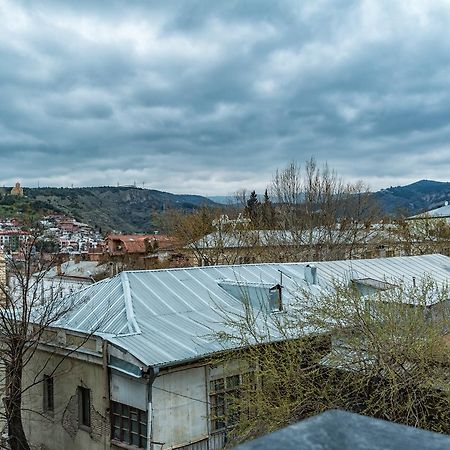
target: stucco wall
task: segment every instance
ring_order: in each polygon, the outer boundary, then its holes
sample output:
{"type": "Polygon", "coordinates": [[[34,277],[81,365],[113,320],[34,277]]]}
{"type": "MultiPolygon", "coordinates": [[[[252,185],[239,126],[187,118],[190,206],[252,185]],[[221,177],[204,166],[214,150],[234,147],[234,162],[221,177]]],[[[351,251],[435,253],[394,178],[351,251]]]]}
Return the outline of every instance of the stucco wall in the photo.
{"type": "Polygon", "coordinates": [[[205,372],[205,367],[197,367],[166,373],[157,377],[153,384],[152,393],[153,412],[152,416],[153,426],[153,441],[165,443],[164,449],[205,438],[208,434],[208,424],[207,415],[208,411],[205,372]]]}
{"type": "MultiPolygon", "coordinates": [[[[105,376],[101,361],[101,354],[97,357],[89,356],[87,361],[71,358],[64,359],[54,374],[54,413],[45,418],[40,415],[43,411],[43,383],[39,383],[24,395],[24,406],[34,412],[23,412],[25,431],[31,443],[50,450],[81,450],[97,450],[109,448],[109,438],[110,432],[109,417],[105,410],[108,403],[104,400],[105,390],[105,376]],[[78,400],[77,389],[79,385],[91,389],[91,422],[92,426],[90,432],[80,429],[78,425],[78,400]]],[[[62,356],[54,355],[45,369],[41,372],[43,362],[49,355],[39,350],[26,368],[24,383],[29,383],[36,376],[40,380],[54,368],[61,360],[62,356]]]]}

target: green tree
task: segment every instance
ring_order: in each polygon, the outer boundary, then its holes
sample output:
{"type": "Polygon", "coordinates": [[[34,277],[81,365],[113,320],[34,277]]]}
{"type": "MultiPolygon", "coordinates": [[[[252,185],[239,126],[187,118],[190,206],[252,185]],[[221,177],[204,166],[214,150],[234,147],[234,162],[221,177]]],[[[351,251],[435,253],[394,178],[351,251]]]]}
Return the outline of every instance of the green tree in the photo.
{"type": "Polygon", "coordinates": [[[260,210],[260,203],[257,195],[255,191],[251,191],[250,195],[246,203],[246,210],[247,214],[251,221],[255,224],[257,224],[258,219],[260,210]]]}

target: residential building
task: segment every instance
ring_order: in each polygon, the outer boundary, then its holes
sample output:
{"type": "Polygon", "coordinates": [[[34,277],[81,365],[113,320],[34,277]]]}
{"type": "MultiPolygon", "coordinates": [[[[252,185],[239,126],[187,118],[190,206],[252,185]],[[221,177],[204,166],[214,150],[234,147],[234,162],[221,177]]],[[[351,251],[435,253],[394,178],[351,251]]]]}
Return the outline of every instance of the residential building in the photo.
{"type": "MultiPolygon", "coordinates": [[[[252,369],[239,361],[231,368],[211,364],[211,356],[226,349],[231,351],[236,345],[229,341],[217,342],[217,333],[232,332],[224,320],[224,313],[245,314],[244,300],[248,301],[251,307],[268,313],[269,323],[256,315],[256,325],[266,330],[271,328],[270,320],[279,320],[281,312],[288,311],[301,287],[308,287],[317,294],[331,286],[335,279],[353,281],[370,290],[391,280],[400,279],[411,283],[428,273],[439,285],[449,282],[450,258],[440,255],[423,256],[305,263],[275,263],[202,267],[125,272],[92,285],[69,297],[72,310],[49,331],[26,371],[27,379],[41,379],[42,383],[29,390],[24,397],[26,432],[32,443],[47,449],[84,449],[88,450],[135,448],[199,450],[216,450],[225,444],[228,421],[227,396],[238,388],[242,377],[252,369]]],[[[270,340],[282,339],[273,327],[270,340]]]]}
{"type": "Polygon", "coordinates": [[[183,256],[179,253],[179,246],[177,240],[171,236],[160,234],[148,234],[150,235],[138,234],[127,235],[119,234],[111,234],[107,236],[106,241],[108,256],[117,261],[126,262],[128,266],[133,266],[141,268],[151,268],[156,263],[175,261],[183,256]]]}
{"type": "Polygon", "coordinates": [[[6,251],[10,251],[14,252],[18,250],[22,244],[26,241],[29,236],[26,232],[19,230],[0,230],[0,247],[6,251]]]}

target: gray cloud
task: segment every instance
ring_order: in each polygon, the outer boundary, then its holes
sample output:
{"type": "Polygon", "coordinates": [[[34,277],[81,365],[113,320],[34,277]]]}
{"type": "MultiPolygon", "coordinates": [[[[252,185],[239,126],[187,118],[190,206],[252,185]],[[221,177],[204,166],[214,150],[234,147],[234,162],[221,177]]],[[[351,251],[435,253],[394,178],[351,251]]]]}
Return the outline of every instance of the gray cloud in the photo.
{"type": "Polygon", "coordinates": [[[18,178],[26,185],[99,185],[145,181],[148,187],[170,191],[210,194],[229,193],[243,187],[262,191],[275,169],[294,159],[303,161],[312,155],[336,168],[342,176],[350,180],[365,179],[374,189],[429,178],[447,180],[450,161],[450,46],[449,31],[450,7],[446,1],[379,1],[317,0],[308,2],[251,0],[219,2],[201,1],[142,2],[138,1],[22,1],[0,0],[0,168],[0,184],[11,184],[18,178]]]}

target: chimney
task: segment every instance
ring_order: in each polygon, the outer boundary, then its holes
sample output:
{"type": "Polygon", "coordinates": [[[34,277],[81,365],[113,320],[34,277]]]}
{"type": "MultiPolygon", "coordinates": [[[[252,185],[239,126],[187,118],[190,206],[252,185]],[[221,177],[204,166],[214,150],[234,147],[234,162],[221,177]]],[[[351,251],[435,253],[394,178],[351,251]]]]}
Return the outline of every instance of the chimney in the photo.
{"type": "Polygon", "coordinates": [[[317,284],[317,268],[318,267],[307,264],[304,269],[304,278],[306,282],[310,285],[314,285],[317,284]]]}
{"type": "Polygon", "coordinates": [[[56,272],[57,276],[61,276],[62,274],[62,269],[61,264],[59,261],[56,267],[56,272]]]}

